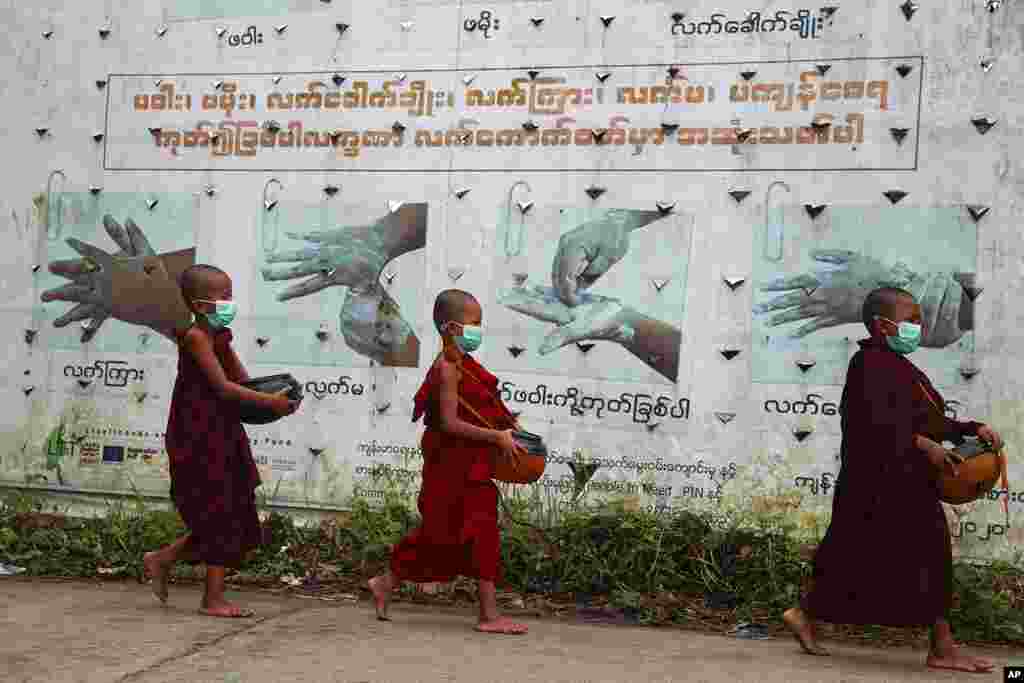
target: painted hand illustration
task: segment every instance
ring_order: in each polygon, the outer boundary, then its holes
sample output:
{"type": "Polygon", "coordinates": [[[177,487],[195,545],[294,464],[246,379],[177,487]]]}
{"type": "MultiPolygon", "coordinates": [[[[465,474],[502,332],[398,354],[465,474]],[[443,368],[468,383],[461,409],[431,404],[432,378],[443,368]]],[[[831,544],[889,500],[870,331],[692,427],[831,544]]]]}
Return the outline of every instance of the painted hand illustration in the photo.
{"type": "Polygon", "coordinates": [[[560,301],[572,307],[581,304],[581,295],[626,255],[629,247],[629,233],[633,230],[643,227],[663,217],[659,211],[623,210],[606,210],[596,219],[583,223],[561,236],[552,268],[552,284],[560,301]]]}
{"type": "Polygon", "coordinates": [[[533,284],[501,291],[497,300],[508,308],[545,322],[555,323],[556,328],[546,336],[538,350],[543,356],[572,343],[599,340],[623,343],[630,341],[636,332],[629,326],[627,311],[618,300],[582,292],[577,295],[578,304],[571,307],[561,302],[553,288],[545,288],[533,284]]]}
{"type": "Polygon", "coordinates": [[[310,242],[308,247],[268,255],[268,264],[296,263],[287,267],[266,267],[261,271],[265,281],[291,280],[305,277],[310,278],[286,289],[277,296],[279,302],[313,294],[332,286],[344,286],[363,292],[371,291],[377,284],[385,266],[400,255],[425,247],[427,208],[425,203],[407,204],[369,225],[342,227],[312,232],[287,232],[289,238],[310,242]]]}
{"type": "Polygon", "coordinates": [[[522,286],[501,291],[498,295],[498,302],[511,309],[541,321],[555,324],[556,328],[546,336],[538,350],[543,356],[570,344],[589,341],[611,341],[619,344],[655,371],[673,382],[677,380],[681,331],[660,321],[648,317],[614,299],[583,292],[579,294],[579,305],[570,307],[560,301],[554,289],[526,283],[522,286]]]}
{"type": "Polygon", "coordinates": [[[310,243],[307,247],[268,255],[268,264],[292,263],[296,265],[264,267],[262,274],[265,281],[279,281],[307,278],[277,295],[280,302],[314,294],[335,285],[349,288],[340,315],[342,334],[351,349],[384,365],[417,366],[419,343],[409,324],[402,318],[398,305],[386,292],[379,280],[386,265],[399,256],[426,247],[427,203],[413,203],[404,205],[371,224],[336,228],[315,232],[287,233],[289,237],[310,243]]]}
{"type": "Polygon", "coordinates": [[[401,317],[397,303],[391,298],[383,287],[378,287],[364,293],[351,288],[348,292],[340,314],[341,330],[346,343],[356,352],[373,360],[384,366],[417,367],[419,353],[419,342],[410,325],[401,317]]]}
{"type": "Polygon", "coordinates": [[[916,273],[900,263],[888,267],[877,259],[855,251],[822,249],[811,252],[813,259],[822,265],[813,273],[780,278],[761,285],[761,292],[787,292],[753,308],[756,315],[778,310],[768,321],[769,327],[809,320],[791,334],[798,339],[821,330],[845,324],[861,323],[861,309],[867,294],[877,287],[892,286],[904,288],[914,294],[922,307],[923,323],[922,347],[942,348],[954,343],[973,328],[973,303],[965,292],[966,282],[973,282],[973,274],[948,272],[916,273]]]}
{"type": "Polygon", "coordinates": [[[120,249],[117,253],[109,253],[93,245],[71,238],[66,241],[83,258],[54,261],[49,264],[50,273],[72,280],[70,284],[45,291],[41,296],[42,302],[61,301],[71,302],[76,305],[54,321],[54,326],[60,328],[79,321],[88,321],[81,337],[83,343],[92,339],[110,317],[130,324],[143,325],[173,340],[176,329],[187,323],[189,313],[180,294],[178,279],[181,273],[195,263],[195,249],[156,254],[140,227],[129,217],[123,227],[109,215],[105,215],[102,222],[107,233],[120,249]]]}

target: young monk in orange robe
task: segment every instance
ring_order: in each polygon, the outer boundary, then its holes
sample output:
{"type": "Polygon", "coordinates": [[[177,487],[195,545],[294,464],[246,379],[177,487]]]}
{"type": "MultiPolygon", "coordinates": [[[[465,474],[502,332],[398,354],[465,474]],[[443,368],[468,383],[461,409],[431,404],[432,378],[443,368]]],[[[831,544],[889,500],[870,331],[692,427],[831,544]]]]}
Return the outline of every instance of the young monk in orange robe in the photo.
{"type": "Polygon", "coordinates": [[[505,457],[517,458],[521,452],[513,438],[511,429],[493,429],[480,426],[477,419],[458,402],[460,397],[491,424],[512,427],[516,422],[497,394],[498,379],[468,355],[481,344],[482,308],[472,295],[461,290],[446,290],[436,298],[433,320],[444,344],[415,397],[413,422],[423,416],[426,427],[421,443],[424,462],[418,504],[423,523],[393,548],[389,572],[369,580],[368,586],[373,594],[378,619],[388,621],[387,608],[393,588],[402,580],[420,583],[449,582],[459,575],[478,578],[480,609],[476,630],[489,633],[526,634],[527,627],[499,615],[496,602],[496,584],[501,578],[501,558],[497,508],[498,491],[493,481],[493,458],[497,449],[505,457]]]}

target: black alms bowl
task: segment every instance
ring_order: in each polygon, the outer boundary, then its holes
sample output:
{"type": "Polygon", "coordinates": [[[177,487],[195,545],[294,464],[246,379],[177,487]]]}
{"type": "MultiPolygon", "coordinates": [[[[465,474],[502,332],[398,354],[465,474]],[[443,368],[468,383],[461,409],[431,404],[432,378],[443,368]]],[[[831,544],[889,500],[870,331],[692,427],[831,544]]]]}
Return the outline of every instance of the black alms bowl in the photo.
{"type": "Polygon", "coordinates": [[[517,444],[529,453],[533,455],[537,455],[546,458],[548,455],[548,450],[541,437],[535,434],[521,430],[513,431],[513,437],[517,444]]]}
{"type": "MultiPolygon", "coordinates": [[[[287,390],[287,395],[291,400],[302,400],[302,388],[298,381],[290,374],[286,373],[254,378],[241,384],[242,386],[261,393],[275,394],[287,390]]],[[[241,419],[243,423],[260,425],[271,423],[281,418],[269,410],[257,404],[242,403],[241,410],[241,419]]]]}

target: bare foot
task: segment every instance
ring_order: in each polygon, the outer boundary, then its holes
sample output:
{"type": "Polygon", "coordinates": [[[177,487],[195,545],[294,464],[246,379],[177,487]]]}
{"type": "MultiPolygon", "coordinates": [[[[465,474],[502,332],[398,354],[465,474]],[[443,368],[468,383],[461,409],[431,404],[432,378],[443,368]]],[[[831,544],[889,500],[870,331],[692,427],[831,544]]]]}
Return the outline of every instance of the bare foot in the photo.
{"type": "Polygon", "coordinates": [[[383,586],[384,581],[384,577],[379,576],[371,579],[366,583],[373,596],[376,614],[377,619],[381,621],[391,621],[388,610],[390,599],[390,591],[383,586]]]}
{"type": "Polygon", "coordinates": [[[798,608],[792,608],[783,614],[783,620],[786,625],[805,653],[817,656],[830,656],[829,652],[820,646],[816,641],[816,637],[813,626],[807,619],[803,611],[798,608]]]}
{"type": "Polygon", "coordinates": [[[990,673],[994,665],[990,661],[961,654],[955,646],[948,654],[940,654],[932,651],[925,662],[929,668],[952,670],[973,673],[990,673]]]}
{"type": "Polygon", "coordinates": [[[145,554],[143,558],[144,569],[146,573],[151,579],[151,586],[153,594],[162,604],[166,604],[168,599],[167,577],[169,566],[159,562],[157,553],[151,552],[145,554]]]}
{"type": "Polygon", "coordinates": [[[474,630],[485,633],[491,633],[515,635],[528,633],[528,629],[527,625],[515,622],[506,617],[498,617],[492,620],[478,622],[474,630]]]}
{"type": "Polygon", "coordinates": [[[246,618],[254,616],[254,612],[250,609],[242,608],[226,601],[216,602],[206,601],[198,612],[206,616],[229,618],[246,618]]]}

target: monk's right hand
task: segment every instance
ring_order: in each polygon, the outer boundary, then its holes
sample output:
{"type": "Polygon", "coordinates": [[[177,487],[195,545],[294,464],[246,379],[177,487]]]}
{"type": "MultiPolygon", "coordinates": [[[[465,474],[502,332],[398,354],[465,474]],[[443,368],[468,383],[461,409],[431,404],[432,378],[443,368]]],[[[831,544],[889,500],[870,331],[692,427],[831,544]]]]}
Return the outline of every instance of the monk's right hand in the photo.
{"type": "Polygon", "coordinates": [[[518,465],[519,459],[522,449],[517,443],[514,438],[514,430],[508,429],[500,432],[497,444],[505,457],[509,458],[512,462],[518,465]]]}
{"type": "Polygon", "coordinates": [[[949,450],[946,450],[941,463],[938,467],[941,467],[946,475],[955,478],[958,476],[958,466],[963,463],[963,458],[949,450]]]}

